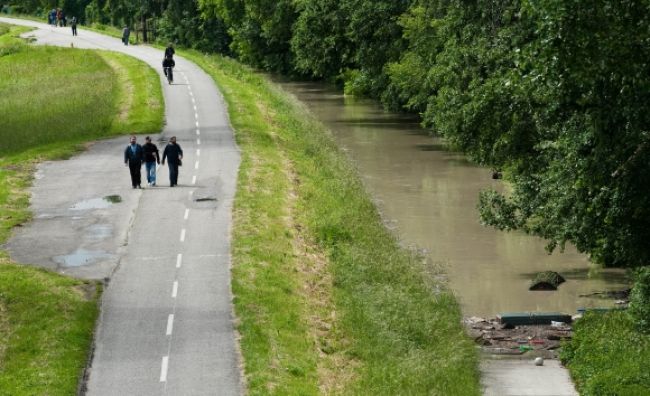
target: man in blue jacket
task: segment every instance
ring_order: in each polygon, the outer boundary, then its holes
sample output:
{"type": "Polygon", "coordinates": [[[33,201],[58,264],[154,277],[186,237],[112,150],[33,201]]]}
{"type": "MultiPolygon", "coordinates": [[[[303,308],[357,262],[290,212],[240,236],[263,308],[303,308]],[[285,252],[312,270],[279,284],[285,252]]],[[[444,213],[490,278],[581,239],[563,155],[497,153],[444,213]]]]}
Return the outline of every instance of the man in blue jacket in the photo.
{"type": "Polygon", "coordinates": [[[129,167],[132,184],[132,188],[141,188],[141,168],[144,161],[144,153],[143,149],[141,145],[136,143],[136,138],[133,134],[130,138],[130,144],[126,148],[124,152],[124,160],[125,164],[129,167]]]}

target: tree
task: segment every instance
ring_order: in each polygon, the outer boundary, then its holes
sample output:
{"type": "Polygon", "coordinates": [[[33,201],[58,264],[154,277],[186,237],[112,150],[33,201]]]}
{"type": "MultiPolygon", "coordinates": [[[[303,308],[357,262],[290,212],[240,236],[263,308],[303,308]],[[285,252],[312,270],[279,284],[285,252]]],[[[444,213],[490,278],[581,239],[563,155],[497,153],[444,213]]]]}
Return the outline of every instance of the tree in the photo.
{"type": "Polygon", "coordinates": [[[290,49],[291,29],[297,17],[297,12],[293,1],[289,0],[201,0],[199,4],[201,11],[207,14],[217,15],[228,25],[228,31],[232,38],[231,50],[240,60],[253,66],[270,71],[288,73],[293,70],[293,57],[290,49]]]}

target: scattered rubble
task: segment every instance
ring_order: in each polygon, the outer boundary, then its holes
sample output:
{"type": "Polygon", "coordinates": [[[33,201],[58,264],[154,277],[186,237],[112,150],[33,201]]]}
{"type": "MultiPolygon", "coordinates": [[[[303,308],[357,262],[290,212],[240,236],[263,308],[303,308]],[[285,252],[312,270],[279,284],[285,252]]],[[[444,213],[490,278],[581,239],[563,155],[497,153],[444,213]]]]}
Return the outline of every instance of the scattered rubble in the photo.
{"type": "Polygon", "coordinates": [[[571,339],[572,335],[572,325],[561,322],[554,322],[550,325],[535,325],[509,326],[501,324],[497,319],[487,319],[476,317],[464,318],[464,324],[468,333],[482,349],[486,353],[500,355],[520,355],[531,352],[541,355],[547,358],[557,358],[557,350],[560,346],[561,341],[571,339]]]}

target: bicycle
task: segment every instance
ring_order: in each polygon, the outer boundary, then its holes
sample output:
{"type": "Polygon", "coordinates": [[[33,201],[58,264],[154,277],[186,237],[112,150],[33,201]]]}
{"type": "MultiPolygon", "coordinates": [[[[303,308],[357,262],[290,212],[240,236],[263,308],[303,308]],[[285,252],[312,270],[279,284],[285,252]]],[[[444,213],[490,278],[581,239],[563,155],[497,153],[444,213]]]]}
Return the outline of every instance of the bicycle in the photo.
{"type": "Polygon", "coordinates": [[[166,57],[163,61],[163,70],[166,77],[170,86],[173,82],[173,67],[175,66],[175,62],[172,58],[166,57]]]}
{"type": "Polygon", "coordinates": [[[171,85],[173,82],[173,67],[171,66],[166,66],[168,67],[164,67],[164,72],[169,84],[171,85]]]}

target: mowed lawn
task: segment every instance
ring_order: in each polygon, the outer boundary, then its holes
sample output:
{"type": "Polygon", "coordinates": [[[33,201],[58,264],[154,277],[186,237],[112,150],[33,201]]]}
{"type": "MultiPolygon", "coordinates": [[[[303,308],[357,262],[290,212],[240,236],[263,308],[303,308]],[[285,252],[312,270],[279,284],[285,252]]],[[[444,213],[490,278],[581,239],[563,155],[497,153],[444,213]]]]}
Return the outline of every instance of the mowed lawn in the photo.
{"type": "MultiPolygon", "coordinates": [[[[0,159],[0,245],[6,241],[14,227],[30,220],[28,190],[38,161],[66,158],[83,148],[84,143],[95,139],[133,132],[156,133],[161,129],[164,109],[159,79],[154,71],[141,62],[112,53],[84,50],[31,46],[15,36],[28,29],[0,24],[0,159]]],[[[83,281],[11,262],[6,252],[0,251],[0,395],[71,395],[76,393],[88,358],[97,315],[101,286],[95,282],[83,281]]]]}

